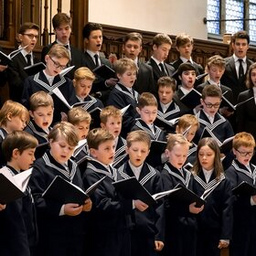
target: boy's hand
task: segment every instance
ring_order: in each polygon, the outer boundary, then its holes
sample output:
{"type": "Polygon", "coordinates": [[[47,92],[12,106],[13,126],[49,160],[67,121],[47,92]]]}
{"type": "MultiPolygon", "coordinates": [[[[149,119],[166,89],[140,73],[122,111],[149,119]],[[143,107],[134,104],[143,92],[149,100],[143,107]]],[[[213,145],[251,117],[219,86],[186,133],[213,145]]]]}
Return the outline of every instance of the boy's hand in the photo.
{"type": "Polygon", "coordinates": [[[84,204],[83,207],[83,211],[87,212],[91,211],[92,206],[92,202],[90,198],[86,199],[84,204]]]}
{"type": "Polygon", "coordinates": [[[255,204],[256,204],[256,195],[251,196],[252,199],[255,204]]]}
{"type": "Polygon", "coordinates": [[[194,214],[198,214],[199,213],[204,209],[204,205],[200,206],[202,207],[198,207],[194,206],[196,205],[196,202],[195,202],[189,205],[189,212],[194,214]]]}
{"type": "Polygon", "coordinates": [[[67,204],[65,204],[64,209],[64,214],[70,216],[75,216],[79,215],[82,211],[83,210],[83,206],[82,205],[80,206],[79,204],[69,203],[67,204]]]}
{"type": "Polygon", "coordinates": [[[105,83],[107,87],[113,87],[117,84],[118,80],[117,78],[110,78],[106,80],[105,83]]]}
{"type": "Polygon", "coordinates": [[[6,208],[6,204],[0,204],[0,211],[4,210],[6,208]]]}
{"type": "Polygon", "coordinates": [[[1,72],[5,71],[8,67],[9,66],[1,65],[0,66],[0,72],[1,72]]]}
{"type": "Polygon", "coordinates": [[[161,251],[163,249],[164,245],[165,244],[161,241],[157,241],[156,239],[155,244],[155,250],[157,251],[161,251]]]}
{"type": "Polygon", "coordinates": [[[142,212],[146,210],[148,207],[149,206],[140,200],[138,199],[136,200],[134,200],[134,204],[135,208],[142,212]]]}
{"type": "Polygon", "coordinates": [[[220,240],[218,246],[219,249],[226,248],[228,247],[229,243],[228,241],[220,240]]]}

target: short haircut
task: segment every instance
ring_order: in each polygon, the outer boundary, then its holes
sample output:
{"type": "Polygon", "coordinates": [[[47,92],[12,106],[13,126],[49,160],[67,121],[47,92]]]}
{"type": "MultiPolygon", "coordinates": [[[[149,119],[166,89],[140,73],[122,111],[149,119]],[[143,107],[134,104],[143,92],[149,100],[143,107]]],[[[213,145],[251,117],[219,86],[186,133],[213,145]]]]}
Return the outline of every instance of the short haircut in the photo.
{"type": "Polygon", "coordinates": [[[27,30],[32,29],[39,31],[39,26],[37,24],[30,22],[26,22],[20,26],[18,33],[23,35],[27,30]]]}
{"type": "Polygon", "coordinates": [[[137,142],[143,142],[147,144],[149,149],[150,149],[151,144],[151,140],[150,136],[146,131],[140,130],[135,130],[137,131],[133,131],[128,134],[126,138],[127,144],[127,146],[128,148],[132,146],[132,143],[137,142]]]}
{"type": "Polygon", "coordinates": [[[68,122],[69,122],[74,125],[78,125],[80,122],[84,122],[84,121],[88,123],[89,125],[91,122],[91,115],[84,109],[82,107],[78,106],[79,107],[74,107],[68,111],[68,122]]]}
{"type": "Polygon", "coordinates": [[[189,35],[185,33],[181,33],[177,35],[175,39],[175,43],[176,47],[179,47],[184,45],[188,43],[194,44],[193,43],[193,38],[189,35]]]}
{"type": "Polygon", "coordinates": [[[190,126],[197,126],[198,129],[199,127],[199,122],[197,118],[196,119],[195,115],[189,114],[185,114],[181,116],[178,121],[177,126],[181,129],[186,129],[190,126]]]}
{"type": "Polygon", "coordinates": [[[62,25],[67,25],[71,26],[72,20],[71,22],[71,18],[68,14],[64,13],[57,13],[57,14],[53,16],[52,21],[53,28],[56,29],[62,25]]]}
{"type": "Polygon", "coordinates": [[[250,43],[250,39],[249,35],[246,31],[242,30],[241,30],[237,32],[232,35],[231,40],[232,43],[235,43],[237,39],[246,39],[248,44],[250,43]]]}
{"type": "Polygon", "coordinates": [[[220,100],[222,97],[222,92],[220,88],[213,84],[208,84],[210,85],[207,85],[203,88],[202,93],[202,97],[203,101],[206,97],[218,97],[220,100]]]}
{"type": "Polygon", "coordinates": [[[116,74],[123,75],[126,71],[130,69],[135,71],[139,70],[138,69],[134,61],[128,58],[122,58],[118,60],[114,63],[114,68],[116,72],[116,74]]]}
{"type": "Polygon", "coordinates": [[[209,70],[212,65],[218,66],[219,67],[223,69],[225,69],[226,63],[224,58],[219,55],[213,55],[215,56],[211,56],[207,61],[206,68],[209,70]]]}
{"type": "Polygon", "coordinates": [[[181,76],[183,72],[187,71],[191,71],[191,70],[196,72],[196,68],[190,63],[184,63],[180,64],[180,65],[177,71],[177,74],[181,76]]]}
{"type": "Polygon", "coordinates": [[[253,70],[256,69],[256,63],[254,63],[249,67],[246,77],[246,86],[249,90],[250,89],[254,87],[253,81],[252,83],[251,75],[253,70]]]}
{"type": "Polygon", "coordinates": [[[88,145],[89,149],[92,148],[97,150],[101,144],[107,141],[112,140],[114,141],[115,140],[114,135],[113,135],[107,130],[100,128],[95,128],[88,133],[87,140],[88,145]]]}
{"type": "Polygon", "coordinates": [[[170,46],[172,45],[172,41],[170,37],[166,34],[160,33],[162,34],[157,34],[153,39],[153,45],[156,45],[158,47],[163,44],[169,44],[170,46]]]}
{"type": "Polygon", "coordinates": [[[106,124],[107,122],[109,117],[117,118],[121,118],[122,121],[122,113],[120,109],[119,109],[114,106],[110,105],[111,106],[108,106],[102,109],[101,114],[100,112],[100,117],[101,123],[106,124]]]}
{"type": "Polygon", "coordinates": [[[145,107],[146,106],[155,106],[157,107],[158,105],[156,97],[151,93],[147,92],[144,92],[139,96],[138,101],[138,108],[141,109],[145,107]]]}
{"type": "Polygon", "coordinates": [[[173,151],[171,150],[173,149],[175,145],[179,144],[182,145],[186,145],[189,149],[190,144],[186,138],[181,134],[169,134],[167,138],[167,147],[166,147],[169,151],[173,151]]]}
{"type": "Polygon", "coordinates": [[[235,135],[233,139],[232,145],[234,149],[237,149],[242,146],[246,147],[250,147],[254,148],[255,146],[255,140],[251,133],[244,132],[240,132],[235,135]]]}
{"type": "Polygon", "coordinates": [[[157,86],[159,90],[160,87],[165,87],[172,88],[173,92],[177,91],[176,90],[177,82],[175,79],[168,76],[162,76],[164,77],[160,77],[157,82],[157,86]]]}
{"type": "Polygon", "coordinates": [[[7,162],[11,161],[13,152],[14,149],[18,149],[18,151],[19,151],[21,155],[23,151],[27,149],[33,149],[37,147],[38,143],[37,139],[32,135],[24,131],[14,131],[6,136],[2,143],[2,149],[5,159],[7,162]]]}
{"type": "Polygon", "coordinates": [[[51,57],[55,57],[59,59],[60,58],[65,58],[69,60],[70,61],[71,59],[69,51],[62,45],[58,44],[54,44],[50,49],[48,53],[46,54],[49,55],[51,57]]]}
{"type": "Polygon", "coordinates": [[[30,108],[31,111],[34,111],[40,107],[45,107],[52,106],[50,107],[54,108],[54,103],[51,95],[48,93],[44,91],[40,91],[36,92],[31,95],[29,100],[30,108]]]}
{"type": "Polygon", "coordinates": [[[91,70],[89,68],[85,67],[81,67],[77,69],[76,70],[74,74],[74,79],[77,81],[84,79],[92,81],[94,81],[96,77],[95,76],[91,70]]]}
{"type": "Polygon", "coordinates": [[[129,33],[125,36],[124,41],[124,45],[127,41],[131,40],[132,41],[140,41],[141,46],[142,44],[142,42],[143,38],[141,34],[136,32],[130,32],[132,33],[129,33]]]}
{"type": "Polygon", "coordinates": [[[223,174],[223,168],[221,160],[221,156],[219,147],[215,139],[214,139],[210,137],[207,137],[200,140],[197,147],[197,153],[196,160],[191,171],[197,175],[198,175],[201,170],[199,158],[199,151],[203,146],[207,146],[212,150],[213,150],[215,154],[214,163],[214,172],[217,179],[219,179],[221,174],[222,172],[223,174]]]}
{"type": "Polygon", "coordinates": [[[103,29],[101,25],[97,23],[94,23],[90,22],[86,24],[83,29],[83,36],[84,40],[85,38],[89,39],[89,37],[92,31],[99,30],[101,30],[103,33],[103,29]]]}
{"type": "Polygon", "coordinates": [[[64,138],[69,145],[73,147],[77,146],[77,145],[79,141],[78,135],[77,135],[75,127],[71,124],[71,123],[63,121],[61,122],[56,124],[50,131],[48,136],[48,140],[53,142],[57,141],[60,137],[64,137],[64,138]]]}
{"type": "Polygon", "coordinates": [[[28,110],[24,107],[24,106],[17,102],[11,100],[7,100],[3,105],[0,111],[0,126],[6,125],[8,120],[9,115],[13,117],[24,117],[28,124],[30,117],[28,110]]]}

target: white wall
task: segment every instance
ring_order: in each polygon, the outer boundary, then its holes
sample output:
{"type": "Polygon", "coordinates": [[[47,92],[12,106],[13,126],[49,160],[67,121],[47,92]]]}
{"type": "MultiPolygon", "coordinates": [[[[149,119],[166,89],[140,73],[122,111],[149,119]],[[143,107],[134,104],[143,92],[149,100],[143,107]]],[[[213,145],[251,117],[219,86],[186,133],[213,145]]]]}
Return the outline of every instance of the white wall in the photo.
{"type": "Polygon", "coordinates": [[[207,0],[89,0],[89,21],[103,24],[149,31],[167,33],[171,35],[175,35],[180,32],[185,32],[198,39],[207,39],[207,29],[205,24],[203,24],[203,18],[206,17],[207,7],[207,0]]]}

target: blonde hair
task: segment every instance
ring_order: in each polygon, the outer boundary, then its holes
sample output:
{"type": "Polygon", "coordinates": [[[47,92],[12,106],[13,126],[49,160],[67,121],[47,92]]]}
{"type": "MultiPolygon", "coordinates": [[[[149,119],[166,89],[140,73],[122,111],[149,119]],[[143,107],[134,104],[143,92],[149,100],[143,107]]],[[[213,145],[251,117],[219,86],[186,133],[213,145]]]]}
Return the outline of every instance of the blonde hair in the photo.
{"type": "Polygon", "coordinates": [[[6,125],[8,120],[8,116],[11,115],[11,117],[15,117],[17,116],[22,118],[23,117],[25,118],[27,123],[29,122],[30,118],[29,111],[24,106],[17,102],[11,100],[7,100],[3,105],[0,111],[0,126],[4,126],[6,125]]]}
{"type": "Polygon", "coordinates": [[[61,58],[65,58],[68,59],[69,62],[71,59],[69,51],[62,45],[58,44],[54,44],[50,49],[48,53],[46,54],[49,55],[51,57],[55,57],[59,59],[61,58]]]}
{"type": "Polygon", "coordinates": [[[190,145],[190,144],[185,137],[181,134],[169,134],[167,138],[167,147],[166,147],[169,151],[173,151],[171,150],[173,149],[175,145],[179,144],[181,145],[185,145],[189,147],[190,145]]]}
{"type": "Polygon", "coordinates": [[[114,68],[116,72],[116,74],[123,75],[126,71],[130,69],[135,71],[139,70],[138,69],[134,61],[128,58],[122,58],[118,60],[114,63],[114,68]]]}
{"type": "Polygon", "coordinates": [[[149,134],[145,131],[139,130],[135,130],[137,131],[133,131],[128,134],[126,139],[127,143],[127,146],[128,148],[132,146],[132,143],[137,142],[143,142],[147,144],[149,149],[151,145],[151,139],[149,134]]]}
{"type": "Polygon", "coordinates": [[[89,68],[85,67],[81,67],[77,69],[74,74],[74,80],[78,81],[84,79],[88,80],[93,81],[95,80],[95,76],[89,68]]]}
{"type": "Polygon", "coordinates": [[[51,95],[48,93],[44,91],[39,91],[32,94],[29,100],[30,106],[30,110],[33,111],[34,111],[40,107],[45,107],[52,106],[50,107],[54,108],[54,103],[51,95]]]}
{"type": "Polygon", "coordinates": [[[190,126],[197,126],[197,130],[199,127],[199,122],[198,120],[194,115],[190,114],[186,114],[182,116],[181,116],[178,121],[176,128],[176,130],[179,129],[185,129],[189,127],[190,126]]]}
{"type": "Polygon", "coordinates": [[[75,107],[71,109],[70,109],[68,113],[68,122],[69,122],[74,125],[80,124],[79,123],[84,121],[88,123],[89,125],[91,122],[91,115],[85,110],[81,107],[75,107]]]}
{"type": "Polygon", "coordinates": [[[146,106],[155,106],[157,107],[158,105],[157,100],[153,94],[148,92],[144,92],[139,96],[138,103],[138,108],[141,109],[145,107],[146,106]]]}
{"type": "Polygon", "coordinates": [[[121,118],[122,121],[122,115],[121,110],[115,107],[116,106],[109,105],[111,106],[108,106],[102,109],[102,111],[100,113],[100,117],[101,123],[106,124],[108,120],[109,117],[120,118],[121,118]]]}

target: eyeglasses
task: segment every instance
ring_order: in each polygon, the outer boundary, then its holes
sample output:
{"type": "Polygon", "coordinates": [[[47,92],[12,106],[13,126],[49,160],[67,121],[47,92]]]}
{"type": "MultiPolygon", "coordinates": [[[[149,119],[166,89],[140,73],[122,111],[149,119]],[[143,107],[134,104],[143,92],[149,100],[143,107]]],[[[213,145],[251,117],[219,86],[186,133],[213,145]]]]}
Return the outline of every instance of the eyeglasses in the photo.
{"type": "Polygon", "coordinates": [[[248,156],[252,156],[254,153],[254,151],[247,152],[243,152],[236,149],[235,149],[240,155],[244,157],[248,156]]]}
{"type": "Polygon", "coordinates": [[[22,34],[28,36],[31,40],[35,38],[36,39],[40,38],[39,37],[38,35],[30,34],[22,34]]]}
{"type": "Polygon", "coordinates": [[[204,105],[208,108],[212,108],[212,107],[216,109],[219,108],[220,104],[221,103],[216,103],[214,104],[205,102],[206,101],[202,101],[206,104],[204,105]]]}
{"type": "Polygon", "coordinates": [[[55,60],[54,61],[50,55],[49,57],[52,61],[55,67],[60,69],[63,70],[66,68],[66,65],[61,65],[57,62],[55,60]]]}

